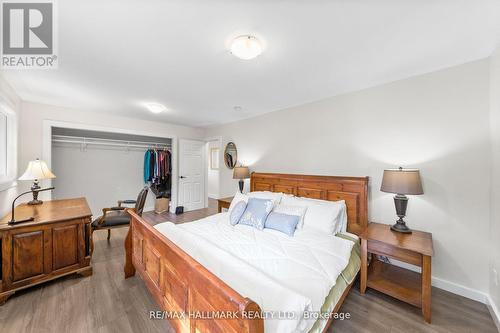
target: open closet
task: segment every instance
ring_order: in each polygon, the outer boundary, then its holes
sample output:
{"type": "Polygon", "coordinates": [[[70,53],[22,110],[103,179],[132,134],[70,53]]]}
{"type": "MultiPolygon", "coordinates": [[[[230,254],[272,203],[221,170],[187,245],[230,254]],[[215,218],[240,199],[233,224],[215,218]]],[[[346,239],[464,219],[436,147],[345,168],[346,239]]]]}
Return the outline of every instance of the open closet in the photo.
{"type": "Polygon", "coordinates": [[[76,197],[86,197],[95,217],[100,215],[102,208],[115,206],[118,200],[135,199],[140,190],[146,185],[150,188],[144,211],[154,210],[156,199],[162,199],[157,201],[164,210],[168,210],[168,206],[172,193],[172,139],[116,133],[85,130],[53,127],[52,132],[51,163],[52,169],[56,176],[52,183],[56,187],[52,195],[53,199],[76,197]]]}

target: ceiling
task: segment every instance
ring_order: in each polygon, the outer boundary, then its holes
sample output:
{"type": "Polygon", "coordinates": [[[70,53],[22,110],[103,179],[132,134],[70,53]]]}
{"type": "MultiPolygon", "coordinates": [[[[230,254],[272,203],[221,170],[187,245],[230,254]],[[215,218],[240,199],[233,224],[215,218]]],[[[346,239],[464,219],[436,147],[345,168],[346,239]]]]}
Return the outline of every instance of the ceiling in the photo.
{"type": "Polygon", "coordinates": [[[131,117],[202,127],[233,121],[436,70],[489,56],[500,40],[500,6],[497,0],[308,0],[226,0],[148,0],[57,0],[59,23],[59,68],[55,70],[3,70],[2,74],[24,100],[90,111],[104,112],[131,117]],[[227,52],[229,41],[240,34],[254,34],[264,43],[264,53],[252,60],[240,60],[227,52]],[[153,115],[142,106],[143,101],[163,103],[170,111],[153,115]]]}

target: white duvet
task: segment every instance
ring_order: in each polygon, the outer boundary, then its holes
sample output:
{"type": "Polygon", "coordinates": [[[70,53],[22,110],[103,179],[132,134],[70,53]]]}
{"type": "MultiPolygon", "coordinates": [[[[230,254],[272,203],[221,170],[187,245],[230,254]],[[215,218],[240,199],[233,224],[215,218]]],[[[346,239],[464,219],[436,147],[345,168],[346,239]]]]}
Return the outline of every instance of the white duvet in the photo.
{"type": "Polygon", "coordinates": [[[265,332],[287,333],[292,332],[308,332],[316,320],[304,318],[304,311],[319,311],[335,282],[348,263],[354,242],[337,237],[306,230],[297,230],[292,238],[280,232],[268,229],[261,231],[249,226],[242,225],[230,226],[228,213],[221,213],[194,222],[176,225],[169,222],[159,224],[154,227],[240,294],[253,300],[268,314],[280,312],[294,315],[288,319],[278,318],[273,319],[269,317],[264,322],[265,332]]]}

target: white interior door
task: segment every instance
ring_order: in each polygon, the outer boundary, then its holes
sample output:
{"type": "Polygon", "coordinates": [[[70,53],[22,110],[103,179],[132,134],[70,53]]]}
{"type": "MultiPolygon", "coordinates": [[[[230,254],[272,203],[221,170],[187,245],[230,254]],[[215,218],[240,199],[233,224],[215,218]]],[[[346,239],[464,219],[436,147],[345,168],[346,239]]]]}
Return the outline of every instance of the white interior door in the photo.
{"type": "Polygon", "coordinates": [[[185,211],[194,210],[204,208],[205,204],[205,169],[205,163],[204,156],[205,142],[201,141],[193,140],[179,139],[179,191],[178,206],[184,206],[185,211]]]}

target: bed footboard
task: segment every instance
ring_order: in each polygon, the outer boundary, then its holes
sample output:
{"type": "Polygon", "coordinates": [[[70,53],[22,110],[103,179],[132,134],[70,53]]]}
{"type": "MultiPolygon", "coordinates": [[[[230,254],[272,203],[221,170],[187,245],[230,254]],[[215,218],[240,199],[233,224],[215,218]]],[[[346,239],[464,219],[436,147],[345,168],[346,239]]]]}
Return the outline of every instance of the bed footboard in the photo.
{"type": "Polygon", "coordinates": [[[209,332],[260,333],[264,332],[264,326],[263,319],[257,315],[262,311],[257,304],[251,300],[243,297],[169,240],[130,209],[131,222],[128,234],[125,241],[126,261],[124,269],[125,278],[131,277],[137,271],[162,311],[161,316],[168,319],[177,332],[209,332]]]}

